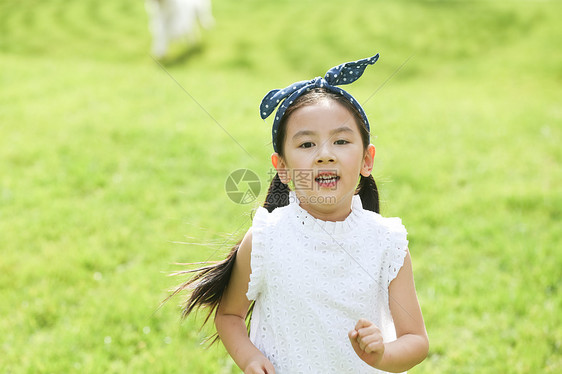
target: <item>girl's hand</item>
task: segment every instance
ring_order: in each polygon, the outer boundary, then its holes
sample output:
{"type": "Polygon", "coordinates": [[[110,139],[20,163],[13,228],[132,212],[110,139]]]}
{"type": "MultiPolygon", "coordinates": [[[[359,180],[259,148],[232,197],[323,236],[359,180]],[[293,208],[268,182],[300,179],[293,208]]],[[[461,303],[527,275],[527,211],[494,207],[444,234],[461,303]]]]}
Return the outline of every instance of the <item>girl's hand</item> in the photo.
{"type": "Polygon", "coordinates": [[[244,374],[275,374],[274,368],[270,361],[266,358],[262,356],[252,361],[248,364],[244,370],[244,374]]]}
{"type": "Polygon", "coordinates": [[[358,356],[365,362],[374,368],[379,364],[383,357],[385,349],[382,334],[378,327],[371,322],[365,319],[360,319],[357,323],[354,330],[351,330],[348,335],[353,348],[358,356]]]}

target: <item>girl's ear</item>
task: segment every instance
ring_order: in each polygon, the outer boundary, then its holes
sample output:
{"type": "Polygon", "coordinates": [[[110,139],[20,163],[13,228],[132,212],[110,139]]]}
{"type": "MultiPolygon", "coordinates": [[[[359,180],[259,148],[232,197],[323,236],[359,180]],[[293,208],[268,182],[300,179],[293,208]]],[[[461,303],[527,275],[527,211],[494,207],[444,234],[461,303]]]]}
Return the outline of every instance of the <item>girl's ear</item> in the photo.
{"type": "Polygon", "coordinates": [[[290,176],[288,172],[287,166],[285,162],[281,156],[277,153],[276,152],[271,155],[271,159],[273,167],[276,169],[280,179],[282,183],[287,184],[288,184],[290,180],[290,176]]]}
{"type": "Polygon", "coordinates": [[[362,167],[361,172],[360,174],[365,177],[369,177],[371,174],[374,165],[375,147],[373,144],[369,144],[369,145],[365,154],[362,167]]]}

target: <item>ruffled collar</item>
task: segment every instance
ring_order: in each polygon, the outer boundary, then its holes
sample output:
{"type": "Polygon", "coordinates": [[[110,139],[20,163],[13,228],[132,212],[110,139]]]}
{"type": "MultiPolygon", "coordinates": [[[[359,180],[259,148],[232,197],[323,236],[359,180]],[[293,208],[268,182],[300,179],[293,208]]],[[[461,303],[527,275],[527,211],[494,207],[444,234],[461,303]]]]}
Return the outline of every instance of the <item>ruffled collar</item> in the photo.
{"type": "Polygon", "coordinates": [[[290,191],[289,201],[291,201],[289,205],[293,210],[296,220],[297,225],[305,230],[321,234],[330,235],[336,235],[349,232],[358,226],[359,218],[364,210],[359,195],[354,195],[352,199],[351,213],[342,221],[325,221],[314,217],[300,206],[300,202],[294,191],[290,191]]]}

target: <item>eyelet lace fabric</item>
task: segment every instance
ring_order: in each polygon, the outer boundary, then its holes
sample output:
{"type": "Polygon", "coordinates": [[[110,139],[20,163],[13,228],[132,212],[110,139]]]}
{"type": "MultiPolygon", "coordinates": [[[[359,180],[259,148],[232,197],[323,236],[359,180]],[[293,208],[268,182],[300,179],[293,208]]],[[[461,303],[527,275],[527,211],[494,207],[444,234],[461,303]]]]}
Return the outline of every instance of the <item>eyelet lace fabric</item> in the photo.
{"type": "Polygon", "coordinates": [[[406,230],[399,218],[386,218],[362,208],[359,196],[354,196],[350,215],[344,221],[332,222],[319,220],[311,216],[299,206],[296,196],[292,191],[291,204],[268,213],[266,209],[259,208],[253,220],[252,235],[251,273],[247,297],[255,302],[250,329],[250,340],[269,358],[278,374],[313,373],[382,373],[363,362],[354,352],[347,335],[360,318],[367,318],[380,328],[385,342],[396,340],[396,334],[389,308],[388,286],[402,267],[408,244],[406,230]]]}

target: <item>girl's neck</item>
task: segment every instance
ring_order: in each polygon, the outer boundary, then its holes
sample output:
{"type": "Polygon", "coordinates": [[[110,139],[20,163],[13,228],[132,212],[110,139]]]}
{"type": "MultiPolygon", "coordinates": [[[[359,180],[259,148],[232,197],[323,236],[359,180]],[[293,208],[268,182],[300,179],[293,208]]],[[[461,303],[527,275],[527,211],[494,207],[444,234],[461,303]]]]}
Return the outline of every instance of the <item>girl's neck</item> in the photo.
{"type": "Polygon", "coordinates": [[[353,195],[347,196],[334,204],[335,203],[325,204],[315,204],[307,203],[306,198],[300,197],[298,192],[294,192],[299,201],[299,206],[310,214],[314,218],[324,221],[331,221],[335,222],[340,221],[344,221],[350,214],[352,210],[352,201],[353,195]]]}

